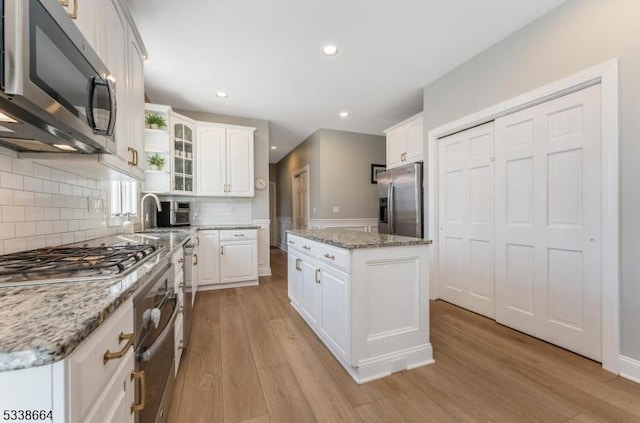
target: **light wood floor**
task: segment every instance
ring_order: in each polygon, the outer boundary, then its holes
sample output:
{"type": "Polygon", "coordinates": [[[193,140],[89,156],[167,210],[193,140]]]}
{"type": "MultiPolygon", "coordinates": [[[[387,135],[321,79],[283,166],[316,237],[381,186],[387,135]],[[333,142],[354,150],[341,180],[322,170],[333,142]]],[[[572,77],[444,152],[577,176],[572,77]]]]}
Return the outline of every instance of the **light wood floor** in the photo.
{"type": "Polygon", "coordinates": [[[272,249],[272,277],[261,278],[259,287],[199,293],[196,303],[190,342],[181,362],[168,419],[168,423],[305,422],[425,422],[444,423],[477,422],[511,423],[530,422],[558,422],[583,423],[640,422],[640,386],[602,370],[599,364],[497,324],[489,320],[441,301],[431,302],[431,340],[435,353],[436,364],[404,372],[362,385],[356,385],[288,303],[286,283],[286,254],[272,249]]]}

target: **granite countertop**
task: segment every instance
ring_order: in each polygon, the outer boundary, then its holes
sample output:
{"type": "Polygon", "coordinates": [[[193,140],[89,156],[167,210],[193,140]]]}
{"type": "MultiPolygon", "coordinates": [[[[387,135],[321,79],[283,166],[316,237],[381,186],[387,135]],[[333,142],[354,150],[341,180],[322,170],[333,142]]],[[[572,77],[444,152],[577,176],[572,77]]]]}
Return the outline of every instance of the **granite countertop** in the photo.
{"type": "Polygon", "coordinates": [[[82,246],[115,245],[129,243],[157,245],[160,251],[134,270],[124,276],[98,280],[54,283],[37,285],[7,286],[0,286],[0,371],[14,370],[48,364],[61,360],[70,354],[107,318],[123,303],[148,281],[154,267],[169,263],[171,252],[182,245],[196,229],[157,232],[153,234],[125,234],[106,237],[69,245],[82,246]]]}
{"type": "Polygon", "coordinates": [[[341,248],[349,249],[374,248],[403,246],[424,245],[431,244],[432,240],[394,235],[382,234],[342,229],[300,229],[298,230],[289,230],[288,233],[341,248]]]}

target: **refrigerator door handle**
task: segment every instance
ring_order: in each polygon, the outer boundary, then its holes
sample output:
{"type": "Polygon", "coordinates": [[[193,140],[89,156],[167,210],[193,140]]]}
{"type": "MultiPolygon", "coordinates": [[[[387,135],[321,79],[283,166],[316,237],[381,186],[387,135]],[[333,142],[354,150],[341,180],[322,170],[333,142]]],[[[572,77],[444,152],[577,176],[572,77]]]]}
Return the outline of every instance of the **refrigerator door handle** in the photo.
{"type": "Polygon", "coordinates": [[[395,229],[394,226],[394,222],[395,218],[394,214],[395,210],[394,210],[393,187],[393,182],[389,182],[388,195],[388,211],[389,217],[388,215],[389,229],[389,234],[394,234],[395,229]]]}

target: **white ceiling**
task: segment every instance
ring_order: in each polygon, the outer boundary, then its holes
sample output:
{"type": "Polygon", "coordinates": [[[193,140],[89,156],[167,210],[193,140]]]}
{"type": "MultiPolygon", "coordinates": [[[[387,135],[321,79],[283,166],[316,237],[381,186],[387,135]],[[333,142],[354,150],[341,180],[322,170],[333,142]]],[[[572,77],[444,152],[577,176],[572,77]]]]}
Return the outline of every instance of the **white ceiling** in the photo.
{"type": "Polygon", "coordinates": [[[206,0],[128,0],[149,54],[145,65],[146,91],[151,101],[179,108],[261,119],[270,121],[270,142],[278,149],[270,151],[270,162],[275,163],[316,130],[323,128],[383,135],[382,130],[422,110],[422,88],[458,65],[560,4],[562,0],[206,0]],[[340,53],[332,57],[323,56],[321,49],[326,43],[335,43],[340,53]],[[229,97],[223,100],[214,96],[215,91],[228,91],[229,97]],[[344,120],[337,115],[346,109],[352,114],[344,120]]]}

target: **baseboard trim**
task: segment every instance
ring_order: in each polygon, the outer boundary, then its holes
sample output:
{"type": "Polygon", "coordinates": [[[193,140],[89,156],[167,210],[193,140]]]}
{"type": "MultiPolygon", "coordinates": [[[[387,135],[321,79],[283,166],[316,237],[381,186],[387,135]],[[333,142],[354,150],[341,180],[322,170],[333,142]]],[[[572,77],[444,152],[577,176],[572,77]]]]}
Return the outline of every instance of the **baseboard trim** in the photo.
{"type": "Polygon", "coordinates": [[[640,383],[640,361],[626,356],[620,355],[619,358],[619,372],[620,376],[632,381],[636,383],[640,383]]]}
{"type": "Polygon", "coordinates": [[[217,290],[230,288],[234,288],[251,286],[255,286],[259,285],[258,280],[253,280],[244,282],[224,283],[198,286],[197,292],[204,291],[217,290]]]}

